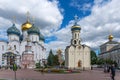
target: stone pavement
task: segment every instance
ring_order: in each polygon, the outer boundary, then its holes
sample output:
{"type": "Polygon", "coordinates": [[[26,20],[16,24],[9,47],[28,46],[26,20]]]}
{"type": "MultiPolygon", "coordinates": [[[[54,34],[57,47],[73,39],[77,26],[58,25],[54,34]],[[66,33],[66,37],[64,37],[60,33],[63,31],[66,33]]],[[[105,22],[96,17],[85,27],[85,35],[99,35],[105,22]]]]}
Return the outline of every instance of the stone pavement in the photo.
{"type": "MultiPolygon", "coordinates": [[[[17,80],[110,80],[110,74],[108,73],[104,73],[103,70],[99,69],[92,70],[88,71],[81,71],[81,73],[76,73],[66,74],[62,74],[48,73],[41,74],[40,72],[37,72],[33,70],[27,70],[21,69],[23,70],[19,70],[16,72],[17,78],[17,80]]],[[[14,80],[14,71],[8,70],[0,70],[0,79],[14,80]]],[[[116,77],[115,76],[116,80],[120,80],[120,72],[118,71],[117,70],[116,77]]]]}

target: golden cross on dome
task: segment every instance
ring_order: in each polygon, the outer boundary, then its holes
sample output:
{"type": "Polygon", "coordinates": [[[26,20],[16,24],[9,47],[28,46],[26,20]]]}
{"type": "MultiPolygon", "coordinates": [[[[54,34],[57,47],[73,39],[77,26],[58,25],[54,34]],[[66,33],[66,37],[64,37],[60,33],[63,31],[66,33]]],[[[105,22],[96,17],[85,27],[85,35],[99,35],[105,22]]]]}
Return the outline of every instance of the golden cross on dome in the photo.
{"type": "Polygon", "coordinates": [[[112,29],[110,29],[109,32],[109,34],[112,34],[112,29]]]}
{"type": "Polygon", "coordinates": [[[13,25],[16,21],[16,16],[13,16],[12,19],[12,20],[13,25]]]}
{"type": "Polygon", "coordinates": [[[28,10],[26,14],[27,16],[27,20],[29,23],[30,13],[28,10]]]}
{"type": "Polygon", "coordinates": [[[35,17],[33,15],[32,20],[33,25],[35,22],[35,17]]]}

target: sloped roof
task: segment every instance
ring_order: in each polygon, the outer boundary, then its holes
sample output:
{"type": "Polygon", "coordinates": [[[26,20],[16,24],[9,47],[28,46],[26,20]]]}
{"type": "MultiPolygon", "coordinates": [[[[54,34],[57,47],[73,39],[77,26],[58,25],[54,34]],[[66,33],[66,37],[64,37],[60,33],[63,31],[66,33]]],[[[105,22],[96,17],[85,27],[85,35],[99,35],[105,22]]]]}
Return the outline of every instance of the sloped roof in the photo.
{"type": "Polygon", "coordinates": [[[102,46],[108,44],[120,44],[118,42],[114,41],[109,41],[101,45],[102,46]]]}

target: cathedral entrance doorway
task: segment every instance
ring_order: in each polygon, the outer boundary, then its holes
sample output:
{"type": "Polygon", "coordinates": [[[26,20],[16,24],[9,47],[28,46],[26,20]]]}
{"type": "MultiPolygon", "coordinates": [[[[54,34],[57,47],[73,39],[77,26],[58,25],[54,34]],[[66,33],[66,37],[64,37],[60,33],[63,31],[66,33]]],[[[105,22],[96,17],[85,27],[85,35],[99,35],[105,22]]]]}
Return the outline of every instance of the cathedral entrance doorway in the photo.
{"type": "Polygon", "coordinates": [[[81,67],[81,60],[79,60],[78,63],[78,67],[81,67]]]}
{"type": "Polygon", "coordinates": [[[17,55],[11,52],[7,52],[2,55],[4,61],[6,61],[6,67],[8,68],[12,68],[12,67],[15,62],[16,56],[17,55]]]}
{"type": "Polygon", "coordinates": [[[25,70],[27,68],[27,64],[25,64],[24,66],[25,70]]]}

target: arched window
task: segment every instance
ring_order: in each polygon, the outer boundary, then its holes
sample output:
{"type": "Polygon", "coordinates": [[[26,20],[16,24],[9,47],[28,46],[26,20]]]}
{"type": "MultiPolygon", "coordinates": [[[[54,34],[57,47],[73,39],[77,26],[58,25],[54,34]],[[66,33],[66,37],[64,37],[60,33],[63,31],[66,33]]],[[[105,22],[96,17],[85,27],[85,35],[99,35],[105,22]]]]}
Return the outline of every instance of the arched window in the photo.
{"type": "Polygon", "coordinates": [[[76,44],[76,40],[74,40],[74,44],[76,44]]]}
{"type": "Polygon", "coordinates": [[[75,33],[75,37],[76,39],[76,35],[75,33]]]}
{"type": "Polygon", "coordinates": [[[33,40],[33,35],[32,37],[32,42],[33,40]]]}
{"type": "Polygon", "coordinates": [[[16,50],[16,45],[14,45],[14,49],[16,50]]]}

